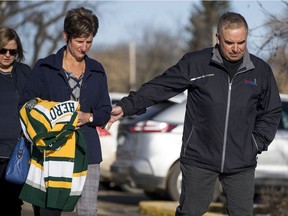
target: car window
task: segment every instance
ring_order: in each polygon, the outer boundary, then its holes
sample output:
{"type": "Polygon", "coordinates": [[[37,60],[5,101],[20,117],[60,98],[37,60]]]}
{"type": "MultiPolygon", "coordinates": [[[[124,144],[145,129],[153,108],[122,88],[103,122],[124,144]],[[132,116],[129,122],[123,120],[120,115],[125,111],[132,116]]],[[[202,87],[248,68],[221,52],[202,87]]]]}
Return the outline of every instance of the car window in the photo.
{"type": "Polygon", "coordinates": [[[284,130],[288,130],[288,102],[282,102],[282,115],[280,123],[278,129],[284,130]]]}
{"type": "Polygon", "coordinates": [[[130,123],[135,122],[152,119],[154,116],[163,111],[174,104],[176,103],[167,100],[167,101],[162,102],[154,105],[147,108],[146,112],[140,115],[128,116],[130,117],[125,118],[120,122],[124,123],[128,122],[130,123]]]}
{"type": "Polygon", "coordinates": [[[182,124],[184,123],[184,119],[186,107],[186,101],[185,101],[181,103],[177,103],[169,107],[165,110],[161,112],[156,116],[155,116],[154,120],[159,121],[175,124],[182,124]]]}

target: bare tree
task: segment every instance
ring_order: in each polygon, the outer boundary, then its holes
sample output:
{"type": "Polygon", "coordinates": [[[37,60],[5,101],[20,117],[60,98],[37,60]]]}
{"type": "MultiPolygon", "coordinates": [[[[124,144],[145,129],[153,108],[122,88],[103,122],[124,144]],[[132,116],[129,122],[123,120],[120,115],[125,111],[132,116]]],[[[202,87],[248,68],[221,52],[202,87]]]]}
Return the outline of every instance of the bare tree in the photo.
{"type": "Polygon", "coordinates": [[[261,2],[258,2],[259,7],[260,7],[263,14],[267,17],[267,21],[262,25],[254,29],[252,29],[251,33],[255,35],[252,36],[260,38],[263,42],[258,46],[257,45],[258,51],[259,52],[268,51],[270,54],[277,55],[278,47],[282,47],[287,50],[288,34],[288,14],[287,16],[288,8],[288,2],[286,1],[282,1],[283,5],[283,9],[285,9],[282,14],[272,14],[262,6],[261,2]],[[263,34],[261,35],[257,35],[253,32],[261,32],[263,34]],[[261,29],[265,29],[267,30],[263,32],[258,30],[261,29]],[[283,15],[282,17],[280,16],[283,15]]]}
{"type": "Polygon", "coordinates": [[[167,68],[176,63],[183,54],[184,49],[182,44],[183,40],[177,30],[174,33],[163,28],[153,29],[151,27],[147,27],[143,32],[141,42],[137,46],[137,81],[136,86],[140,87],[139,86],[145,82],[164,72],[167,68]]]}
{"type": "MultiPolygon", "coordinates": [[[[176,63],[183,54],[183,40],[176,30],[173,35],[172,32],[164,29],[154,29],[151,27],[144,27],[142,34],[141,32],[142,37],[136,44],[136,89],[140,87],[143,83],[164,72],[167,68],[176,63]]],[[[99,50],[98,48],[96,55],[97,59],[102,63],[107,73],[108,81],[109,91],[128,92],[131,90],[131,86],[129,82],[130,69],[129,65],[130,61],[129,56],[129,48],[128,44],[119,44],[108,49],[106,48],[99,50]]]]}
{"type": "Polygon", "coordinates": [[[193,5],[189,21],[190,21],[189,25],[186,27],[186,31],[190,33],[191,37],[188,43],[189,50],[197,50],[214,45],[212,40],[215,36],[217,24],[219,17],[223,12],[228,10],[230,6],[230,1],[206,1],[202,0],[200,5],[193,5]]]}
{"type": "Polygon", "coordinates": [[[283,45],[282,47],[278,47],[277,51],[277,55],[271,55],[268,60],[268,62],[271,66],[273,69],[278,87],[281,93],[288,93],[288,66],[287,51],[285,51],[285,47],[283,45]]]}
{"type": "Polygon", "coordinates": [[[0,12],[1,16],[0,23],[1,26],[9,26],[15,28],[22,39],[23,44],[29,44],[29,53],[32,53],[31,59],[28,64],[32,65],[41,57],[47,56],[55,51],[64,42],[61,40],[63,29],[63,19],[67,11],[73,7],[84,6],[89,8],[95,10],[99,4],[86,1],[0,1],[0,12]]]}
{"type": "MultiPolygon", "coordinates": [[[[129,49],[127,44],[119,44],[112,47],[97,49],[97,51],[95,55],[96,57],[103,65],[107,74],[109,91],[112,92],[122,92],[126,93],[130,90],[129,75],[129,49]]],[[[94,56],[93,52],[90,54],[94,56]]]]}
{"type": "Polygon", "coordinates": [[[283,5],[283,10],[284,8],[283,14],[275,14],[277,15],[272,14],[268,11],[262,6],[261,2],[257,2],[261,8],[262,12],[266,15],[268,21],[263,24],[256,29],[252,30],[252,33],[260,28],[266,29],[265,34],[256,36],[262,41],[258,46],[256,45],[257,49],[257,53],[263,52],[267,52],[269,56],[268,57],[268,62],[273,69],[277,82],[280,92],[284,93],[288,93],[288,49],[288,1],[282,1],[283,5]]]}

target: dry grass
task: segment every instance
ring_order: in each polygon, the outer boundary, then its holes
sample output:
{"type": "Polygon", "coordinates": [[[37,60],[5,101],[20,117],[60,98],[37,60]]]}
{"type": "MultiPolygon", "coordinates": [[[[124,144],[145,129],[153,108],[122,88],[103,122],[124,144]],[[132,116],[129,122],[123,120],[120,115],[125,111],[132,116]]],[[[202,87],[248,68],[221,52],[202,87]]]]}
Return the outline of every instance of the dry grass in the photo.
{"type": "Polygon", "coordinates": [[[274,216],[288,216],[288,187],[284,187],[269,186],[271,187],[266,187],[261,190],[261,203],[266,206],[266,208],[269,213],[269,215],[274,216]]]}

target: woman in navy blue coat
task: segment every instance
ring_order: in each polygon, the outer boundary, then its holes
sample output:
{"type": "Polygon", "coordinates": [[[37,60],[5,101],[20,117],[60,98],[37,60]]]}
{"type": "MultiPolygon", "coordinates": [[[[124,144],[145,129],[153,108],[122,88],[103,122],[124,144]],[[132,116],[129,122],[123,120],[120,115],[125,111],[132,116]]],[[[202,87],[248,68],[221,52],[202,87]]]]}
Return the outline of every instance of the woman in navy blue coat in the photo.
{"type": "Polygon", "coordinates": [[[18,35],[14,29],[6,27],[0,27],[0,98],[1,102],[0,109],[0,183],[0,196],[1,200],[0,205],[1,212],[9,212],[9,215],[17,216],[21,216],[21,210],[23,202],[19,199],[19,195],[22,189],[23,184],[16,184],[5,180],[5,175],[6,169],[11,155],[15,147],[21,132],[21,127],[19,119],[18,110],[19,95],[22,94],[23,87],[31,71],[30,67],[22,62],[24,59],[24,53],[21,41],[18,35]],[[13,202],[13,208],[10,207],[13,202]]]}
{"type": "MultiPolygon", "coordinates": [[[[83,191],[76,207],[77,211],[77,215],[96,215],[96,209],[97,195],[99,183],[100,171],[99,165],[102,159],[99,137],[95,128],[97,126],[102,126],[106,124],[110,117],[111,105],[108,92],[107,79],[103,66],[97,61],[88,57],[87,54],[92,45],[93,39],[98,29],[98,18],[89,10],[82,7],[68,11],[64,23],[64,31],[63,36],[68,45],[61,48],[58,52],[43,59],[38,60],[34,67],[30,78],[24,89],[23,95],[20,102],[20,107],[26,102],[34,98],[38,97],[45,100],[60,102],[70,100],[80,101],[81,111],[78,111],[78,121],[77,126],[83,133],[87,147],[88,161],[88,173],[83,191]]],[[[61,210],[44,208],[34,205],[35,215],[61,215],[61,210]]]]}

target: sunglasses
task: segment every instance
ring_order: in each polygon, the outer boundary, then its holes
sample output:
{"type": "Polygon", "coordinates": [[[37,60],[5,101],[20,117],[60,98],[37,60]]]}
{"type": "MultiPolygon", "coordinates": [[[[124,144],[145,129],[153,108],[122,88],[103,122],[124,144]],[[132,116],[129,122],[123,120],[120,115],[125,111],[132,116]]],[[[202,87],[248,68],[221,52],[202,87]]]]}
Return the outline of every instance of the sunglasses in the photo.
{"type": "Polygon", "coordinates": [[[4,48],[0,49],[0,54],[4,55],[7,54],[8,51],[10,54],[10,55],[15,56],[17,54],[17,50],[15,49],[9,49],[4,48]]]}

